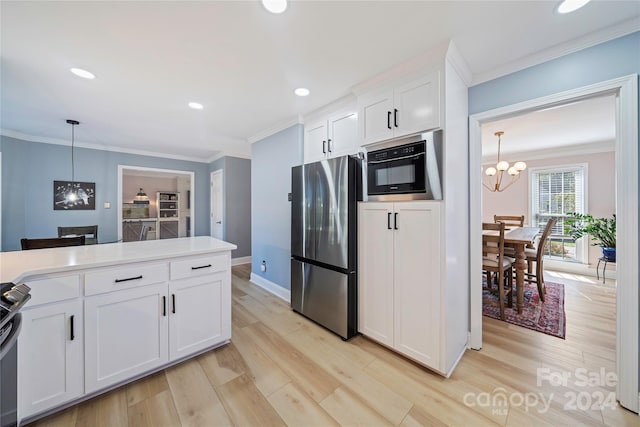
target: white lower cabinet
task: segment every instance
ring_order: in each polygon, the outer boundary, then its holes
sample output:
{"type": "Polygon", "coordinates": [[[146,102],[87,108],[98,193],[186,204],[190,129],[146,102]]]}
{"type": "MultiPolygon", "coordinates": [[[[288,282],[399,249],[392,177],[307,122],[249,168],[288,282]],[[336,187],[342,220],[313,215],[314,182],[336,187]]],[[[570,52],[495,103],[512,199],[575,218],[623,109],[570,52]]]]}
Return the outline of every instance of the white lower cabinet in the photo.
{"type": "Polygon", "coordinates": [[[129,263],[85,270],[74,275],[56,276],[25,282],[32,287],[32,297],[23,310],[23,328],[19,341],[18,371],[19,379],[19,419],[24,420],[141,376],[207,349],[231,340],[231,289],[230,252],[216,252],[141,263],[129,263]]]}
{"type": "Polygon", "coordinates": [[[359,282],[358,286],[359,314],[359,332],[437,371],[441,371],[440,358],[442,326],[441,317],[441,225],[440,218],[441,202],[419,201],[415,202],[377,203],[359,203],[359,282]]]}
{"type": "Polygon", "coordinates": [[[217,273],[204,276],[176,281],[171,283],[169,287],[170,299],[169,332],[170,341],[169,354],[170,361],[178,359],[231,338],[230,305],[222,303],[230,300],[230,286],[225,286],[227,273],[217,273]]]}
{"type": "Polygon", "coordinates": [[[168,328],[167,283],[161,283],[88,297],[85,301],[86,348],[85,353],[86,375],[86,392],[90,393],[156,368],[168,362],[168,328]]]}
{"type": "Polygon", "coordinates": [[[65,403],[81,396],[84,391],[83,341],[82,302],[80,298],[43,305],[22,311],[22,328],[18,346],[20,361],[18,365],[19,387],[19,411],[21,419],[34,414],[65,403]]]}

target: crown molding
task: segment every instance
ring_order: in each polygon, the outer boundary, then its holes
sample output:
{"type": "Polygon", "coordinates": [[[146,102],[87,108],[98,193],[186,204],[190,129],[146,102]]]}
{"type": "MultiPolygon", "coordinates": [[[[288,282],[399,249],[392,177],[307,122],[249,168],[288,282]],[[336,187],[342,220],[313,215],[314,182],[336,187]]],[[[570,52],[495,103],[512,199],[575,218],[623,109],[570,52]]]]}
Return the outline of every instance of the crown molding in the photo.
{"type": "Polygon", "coordinates": [[[244,159],[250,159],[252,158],[251,154],[242,153],[225,151],[222,151],[211,157],[209,157],[206,161],[207,163],[211,163],[219,159],[226,157],[232,157],[244,159]]]}
{"type": "MultiPolygon", "coordinates": [[[[525,161],[546,159],[550,158],[567,157],[579,155],[585,155],[615,151],[615,140],[607,140],[581,144],[572,145],[536,150],[522,151],[506,153],[502,153],[501,159],[511,162],[518,161],[525,161]]],[[[497,163],[497,155],[491,156],[482,156],[482,165],[497,163]]]]}
{"type": "MultiPolygon", "coordinates": [[[[163,153],[151,151],[127,148],[115,146],[109,146],[101,144],[88,143],[75,141],[74,143],[75,147],[104,151],[140,155],[150,157],[154,157],[195,162],[200,163],[209,163],[209,161],[200,157],[195,157],[173,154],[163,153]]],[[[37,136],[25,134],[11,130],[0,128],[0,135],[24,141],[57,145],[71,146],[70,141],[54,138],[37,136]]]]}
{"type": "Polygon", "coordinates": [[[467,87],[472,83],[473,77],[472,73],[466,61],[456,46],[453,40],[449,44],[446,55],[446,58],[455,70],[467,87]]]}
{"type": "Polygon", "coordinates": [[[532,54],[488,71],[474,74],[472,79],[471,86],[473,86],[519,71],[593,46],[639,31],[640,31],[640,21],[636,18],[632,18],[619,24],[600,30],[572,40],[532,54]]]}
{"type": "Polygon", "coordinates": [[[297,124],[303,124],[304,122],[302,117],[299,113],[295,118],[290,118],[281,122],[254,135],[246,139],[251,144],[252,144],[297,124]]]}

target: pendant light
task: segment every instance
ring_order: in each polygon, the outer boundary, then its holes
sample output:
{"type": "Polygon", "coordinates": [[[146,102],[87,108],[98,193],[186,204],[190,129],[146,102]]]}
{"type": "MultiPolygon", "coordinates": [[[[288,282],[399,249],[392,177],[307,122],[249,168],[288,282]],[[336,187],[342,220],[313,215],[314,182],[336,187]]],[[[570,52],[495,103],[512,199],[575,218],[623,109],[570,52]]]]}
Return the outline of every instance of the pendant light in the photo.
{"type": "Polygon", "coordinates": [[[149,204],[149,198],[142,188],[140,188],[139,191],[135,197],[133,201],[134,204],[149,204]]]}
{"type": "Polygon", "coordinates": [[[489,184],[483,178],[483,185],[489,190],[493,192],[502,192],[516,182],[520,176],[520,173],[526,169],[526,163],[521,161],[516,162],[512,167],[509,163],[500,159],[501,137],[504,133],[503,131],[497,131],[494,135],[498,137],[498,160],[495,167],[490,167],[485,170],[485,174],[489,177],[489,184]],[[506,171],[511,178],[508,184],[502,187],[503,177],[506,171]],[[491,177],[495,177],[495,181],[491,182],[492,181],[491,177]]]}
{"type": "Polygon", "coordinates": [[[78,200],[78,196],[75,183],[75,173],[74,150],[74,132],[75,126],[80,124],[79,121],[68,119],[65,121],[72,126],[71,141],[71,187],[70,191],[65,194],[65,200],[70,203],[72,203],[78,200]]]}

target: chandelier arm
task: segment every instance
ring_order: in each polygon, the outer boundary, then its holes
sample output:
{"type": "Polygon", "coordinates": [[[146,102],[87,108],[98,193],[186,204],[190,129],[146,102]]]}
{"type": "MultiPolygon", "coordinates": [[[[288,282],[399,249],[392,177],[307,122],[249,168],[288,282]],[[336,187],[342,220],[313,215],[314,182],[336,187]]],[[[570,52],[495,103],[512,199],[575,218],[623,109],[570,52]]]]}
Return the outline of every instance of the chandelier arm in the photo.
{"type": "Polygon", "coordinates": [[[503,191],[505,190],[515,183],[519,179],[521,174],[517,174],[515,178],[511,178],[513,179],[503,188],[499,191],[503,191]]]}

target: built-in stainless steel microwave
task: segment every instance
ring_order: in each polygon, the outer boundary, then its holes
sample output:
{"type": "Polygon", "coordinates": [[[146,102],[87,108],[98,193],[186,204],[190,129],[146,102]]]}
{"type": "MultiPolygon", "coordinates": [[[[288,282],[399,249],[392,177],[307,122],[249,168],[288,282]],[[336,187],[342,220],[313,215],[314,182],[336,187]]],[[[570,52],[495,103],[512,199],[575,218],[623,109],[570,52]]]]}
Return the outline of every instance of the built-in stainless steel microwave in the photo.
{"type": "Polygon", "coordinates": [[[392,141],[384,144],[384,148],[369,151],[367,155],[367,187],[368,199],[372,201],[430,200],[442,200],[442,131],[434,131],[392,141]]]}

